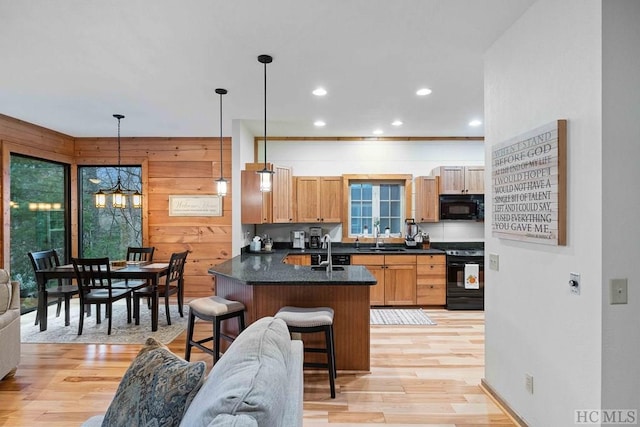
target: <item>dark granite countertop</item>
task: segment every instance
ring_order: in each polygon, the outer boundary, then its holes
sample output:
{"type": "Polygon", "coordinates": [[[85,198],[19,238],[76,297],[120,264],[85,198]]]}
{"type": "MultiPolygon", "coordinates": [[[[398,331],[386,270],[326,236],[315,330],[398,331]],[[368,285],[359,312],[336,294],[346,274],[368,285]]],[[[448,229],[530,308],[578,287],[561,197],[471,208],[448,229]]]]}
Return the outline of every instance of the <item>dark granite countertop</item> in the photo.
{"type": "Polygon", "coordinates": [[[316,271],[310,266],[304,266],[285,264],[281,261],[290,253],[297,253],[292,249],[278,249],[269,254],[259,253],[244,253],[216,266],[212,267],[208,270],[209,274],[224,276],[241,282],[248,285],[349,285],[356,285],[371,286],[377,283],[373,275],[363,266],[340,266],[341,270],[327,272],[325,268],[316,271]]]}

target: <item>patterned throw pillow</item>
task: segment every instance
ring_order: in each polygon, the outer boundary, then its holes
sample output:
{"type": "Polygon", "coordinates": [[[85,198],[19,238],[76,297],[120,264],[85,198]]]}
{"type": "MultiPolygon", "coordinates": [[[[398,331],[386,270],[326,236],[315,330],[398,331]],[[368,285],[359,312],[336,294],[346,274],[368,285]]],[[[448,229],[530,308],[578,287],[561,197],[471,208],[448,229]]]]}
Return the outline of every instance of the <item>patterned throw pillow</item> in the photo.
{"type": "Polygon", "coordinates": [[[149,338],[145,346],[139,353],[125,374],[119,386],[115,396],[104,417],[103,426],[136,426],[143,427],[178,426],[186,409],[204,381],[206,365],[204,362],[188,362],[175,355],[167,348],[153,338],[149,338]]]}

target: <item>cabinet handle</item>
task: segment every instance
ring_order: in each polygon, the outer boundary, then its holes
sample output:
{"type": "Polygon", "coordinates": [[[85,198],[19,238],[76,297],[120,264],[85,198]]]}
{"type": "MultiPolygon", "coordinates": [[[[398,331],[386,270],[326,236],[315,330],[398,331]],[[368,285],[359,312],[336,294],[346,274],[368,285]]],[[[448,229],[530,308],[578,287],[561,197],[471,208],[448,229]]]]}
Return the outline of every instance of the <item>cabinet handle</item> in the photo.
{"type": "Polygon", "coordinates": [[[433,269],[434,267],[435,266],[431,265],[430,268],[433,269]]]}

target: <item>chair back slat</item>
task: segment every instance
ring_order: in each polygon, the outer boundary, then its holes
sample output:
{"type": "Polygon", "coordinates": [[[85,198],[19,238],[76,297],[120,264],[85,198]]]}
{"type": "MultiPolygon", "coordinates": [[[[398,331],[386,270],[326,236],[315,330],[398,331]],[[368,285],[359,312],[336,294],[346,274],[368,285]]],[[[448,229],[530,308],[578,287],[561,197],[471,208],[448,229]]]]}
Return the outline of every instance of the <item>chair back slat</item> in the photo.
{"type": "Polygon", "coordinates": [[[51,250],[37,251],[28,253],[30,259],[34,270],[35,271],[56,267],[60,265],[59,258],[56,250],[52,249],[51,250]]]}
{"type": "Polygon", "coordinates": [[[127,253],[126,260],[130,261],[153,262],[153,255],[156,247],[127,247],[127,253]]]}
{"type": "Polygon", "coordinates": [[[72,261],[78,282],[79,287],[82,294],[87,294],[95,290],[108,289],[111,293],[111,272],[109,258],[73,258],[72,261]]]}
{"type": "MultiPolygon", "coordinates": [[[[184,269],[186,262],[188,251],[178,253],[173,253],[170,259],[169,264],[168,272],[166,281],[166,285],[168,286],[175,282],[183,282],[184,269]]],[[[178,286],[178,283],[174,284],[178,286]]]]}

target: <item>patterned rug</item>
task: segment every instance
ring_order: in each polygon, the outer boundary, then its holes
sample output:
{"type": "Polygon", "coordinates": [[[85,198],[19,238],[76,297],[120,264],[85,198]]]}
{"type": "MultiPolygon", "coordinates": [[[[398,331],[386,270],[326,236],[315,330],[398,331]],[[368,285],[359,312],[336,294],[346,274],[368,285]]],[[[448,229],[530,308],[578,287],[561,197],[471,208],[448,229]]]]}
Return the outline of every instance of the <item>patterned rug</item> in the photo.
{"type": "Polygon", "coordinates": [[[370,325],[437,325],[422,309],[394,309],[370,309],[370,325]]]}
{"type": "Polygon", "coordinates": [[[172,326],[167,325],[164,302],[161,301],[159,314],[158,329],[155,333],[151,331],[151,312],[146,306],[146,300],[141,300],[140,310],[141,314],[140,325],[136,326],[134,319],[128,325],[126,313],[126,305],[124,301],[118,301],[114,303],[111,335],[107,335],[108,319],[104,319],[106,309],[102,306],[102,324],[96,324],[95,307],[91,317],[85,316],[82,335],[78,336],[79,304],[76,297],[71,302],[71,313],[70,326],[64,326],[64,306],[59,317],[55,317],[56,305],[50,306],[48,310],[48,322],[46,331],[40,332],[39,327],[34,325],[36,311],[23,315],[21,319],[21,343],[67,343],[90,344],[143,344],[149,336],[167,345],[186,329],[188,312],[187,305],[183,311],[185,318],[180,318],[177,305],[170,305],[170,311],[172,326]]]}

